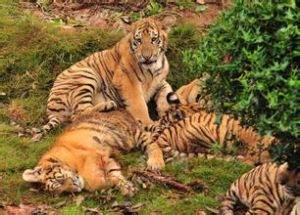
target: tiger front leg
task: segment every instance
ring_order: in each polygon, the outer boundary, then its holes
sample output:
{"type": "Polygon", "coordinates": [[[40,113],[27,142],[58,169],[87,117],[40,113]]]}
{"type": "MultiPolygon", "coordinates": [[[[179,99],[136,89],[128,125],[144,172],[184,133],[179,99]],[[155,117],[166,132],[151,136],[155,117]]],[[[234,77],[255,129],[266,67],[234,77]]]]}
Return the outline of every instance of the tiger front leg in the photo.
{"type": "Polygon", "coordinates": [[[167,100],[167,95],[171,92],[173,92],[172,87],[166,82],[168,81],[163,81],[161,87],[160,85],[159,89],[154,98],[155,101],[157,106],[157,110],[158,114],[160,117],[164,115],[166,111],[170,108],[170,106],[167,100]]]}
{"type": "Polygon", "coordinates": [[[156,142],[152,142],[152,136],[150,132],[141,131],[143,130],[141,129],[137,132],[136,139],[138,147],[142,149],[144,152],[145,150],[148,156],[147,165],[147,167],[148,169],[157,170],[163,169],[165,166],[165,164],[162,151],[156,142]]]}
{"type": "Polygon", "coordinates": [[[107,179],[107,180],[115,186],[120,191],[123,196],[127,196],[131,197],[137,192],[137,188],[129,181],[124,177],[121,171],[121,167],[120,166],[116,161],[111,158],[110,158],[106,165],[107,179]]]}
{"type": "Polygon", "coordinates": [[[154,170],[160,170],[164,168],[165,166],[165,164],[162,151],[156,143],[153,143],[149,145],[148,144],[147,151],[148,158],[147,163],[147,168],[154,170]]]}
{"type": "MultiPolygon", "coordinates": [[[[130,84],[126,85],[131,87],[124,88],[124,85],[120,86],[119,88],[119,92],[124,101],[126,108],[136,120],[141,121],[145,127],[146,126],[151,125],[153,122],[150,118],[148,111],[148,107],[143,95],[140,85],[134,86],[130,86],[130,84]]],[[[124,81],[122,82],[127,82],[125,77],[124,81]]]]}

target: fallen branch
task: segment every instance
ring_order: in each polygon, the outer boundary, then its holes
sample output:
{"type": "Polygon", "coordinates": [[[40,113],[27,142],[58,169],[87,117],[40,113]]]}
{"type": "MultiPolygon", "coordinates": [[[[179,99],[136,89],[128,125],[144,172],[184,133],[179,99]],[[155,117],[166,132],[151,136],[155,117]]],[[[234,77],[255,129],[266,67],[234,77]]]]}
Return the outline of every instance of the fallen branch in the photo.
{"type": "Polygon", "coordinates": [[[148,170],[134,170],[133,173],[141,181],[144,183],[148,183],[150,182],[155,183],[159,183],[165,185],[166,185],[172,188],[180,191],[185,192],[193,193],[194,189],[192,188],[198,189],[202,188],[201,189],[204,191],[204,195],[208,193],[208,188],[202,181],[198,180],[191,182],[187,185],[177,180],[175,177],[171,176],[165,175],[160,172],[148,170]]]}

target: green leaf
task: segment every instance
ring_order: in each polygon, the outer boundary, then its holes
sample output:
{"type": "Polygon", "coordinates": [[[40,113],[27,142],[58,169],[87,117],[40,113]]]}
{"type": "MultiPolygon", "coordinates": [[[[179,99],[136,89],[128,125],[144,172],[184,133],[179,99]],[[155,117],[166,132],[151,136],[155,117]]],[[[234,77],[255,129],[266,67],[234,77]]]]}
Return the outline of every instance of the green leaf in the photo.
{"type": "Polygon", "coordinates": [[[208,6],[204,5],[200,5],[202,6],[198,6],[195,8],[195,12],[200,12],[204,11],[208,9],[208,6]]]}

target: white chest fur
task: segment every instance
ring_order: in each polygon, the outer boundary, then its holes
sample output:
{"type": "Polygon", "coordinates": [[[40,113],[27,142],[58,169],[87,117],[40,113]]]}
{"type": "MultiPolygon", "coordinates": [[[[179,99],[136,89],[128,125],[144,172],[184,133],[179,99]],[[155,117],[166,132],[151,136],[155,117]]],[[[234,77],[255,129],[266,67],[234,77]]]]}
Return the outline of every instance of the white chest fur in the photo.
{"type": "Polygon", "coordinates": [[[156,93],[157,89],[162,85],[168,74],[169,69],[169,65],[167,59],[163,54],[158,61],[154,64],[148,65],[142,65],[141,67],[145,76],[147,76],[146,80],[142,85],[144,99],[148,102],[152,96],[156,93]]]}

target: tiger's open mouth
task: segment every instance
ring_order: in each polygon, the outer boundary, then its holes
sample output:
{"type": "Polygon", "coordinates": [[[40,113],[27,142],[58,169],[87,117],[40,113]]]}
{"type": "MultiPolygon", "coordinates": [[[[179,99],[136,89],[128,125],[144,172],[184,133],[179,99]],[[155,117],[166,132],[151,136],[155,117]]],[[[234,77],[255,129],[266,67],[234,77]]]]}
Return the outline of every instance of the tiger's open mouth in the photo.
{"type": "Polygon", "coordinates": [[[151,65],[156,63],[158,61],[156,60],[145,60],[147,61],[143,61],[142,64],[147,65],[151,65]]]}

